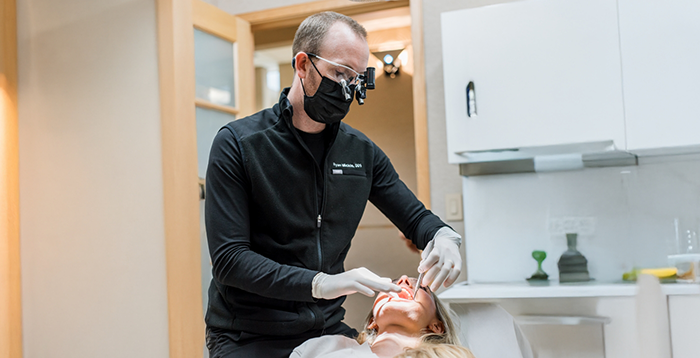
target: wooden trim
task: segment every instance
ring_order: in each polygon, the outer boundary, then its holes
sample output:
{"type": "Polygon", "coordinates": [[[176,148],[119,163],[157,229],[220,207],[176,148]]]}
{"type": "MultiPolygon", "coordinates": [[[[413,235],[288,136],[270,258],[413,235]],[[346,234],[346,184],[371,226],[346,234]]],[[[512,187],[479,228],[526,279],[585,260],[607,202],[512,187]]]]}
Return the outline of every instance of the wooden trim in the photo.
{"type": "Polygon", "coordinates": [[[0,358],[22,358],[22,327],[19,220],[19,175],[18,104],[17,90],[18,82],[17,55],[16,4],[15,0],[0,0],[0,61],[0,358]]]}
{"type": "Polygon", "coordinates": [[[249,22],[253,32],[278,28],[294,26],[298,25],[307,17],[318,12],[329,11],[333,11],[344,14],[349,16],[361,13],[390,9],[409,5],[409,0],[372,2],[354,2],[346,0],[322,0],[313,2],[294,5],[237,15],[242,19],[249,22]]]}
{"type": "Polygon", "coordinates": [[[241,117],[252,115],[255,111],[255,92],[253,87],[255,83],[254,50],[254,40],[250,23],[241,19],[237,19],[237,31],[239,35],[238,41],[235,46],[234,58],[236,62],[235,70],[236,104],[239,109],[241,117]]]}
{"type": "Polygon", "coordinates": [[[417,181],[417,197],[427,208],[431,208],[430,171],[428,133],[427,110],[426,73],[424,55],[423,20],[422,12],[423,0],[410,0],[411,22],[411,31],[413,50],[413,104],[416,157],[417,181]]]}
{"type": "Polygon", "coordinates": [[[202,108],[214,110],[234,115],[235,116],[239,114],[239,110],[233,107],[222,105],[217,104],[198,98],[195,101],[195,105],[202,108]]]}
{"type": "Polygon", "coordinates": [[[194,42],[191,0],[156,0],[157,8],[160,100],[161,119],[164,213],[169,331],[169,351],[172,358],[202,357],[204,345],[204,330],[201,291],[200,237],[197,162],[195,108],[192,101],[195,97],[194,42]]]}
{"type": "Polygon", "coordinates": [[[201,0],[192,0],[192,9],[193,23],[194,27],[198,29],[227,40],[233,43],[237,41],[237,29],[236,18],[213,5],[212,5],[201,0]]]}

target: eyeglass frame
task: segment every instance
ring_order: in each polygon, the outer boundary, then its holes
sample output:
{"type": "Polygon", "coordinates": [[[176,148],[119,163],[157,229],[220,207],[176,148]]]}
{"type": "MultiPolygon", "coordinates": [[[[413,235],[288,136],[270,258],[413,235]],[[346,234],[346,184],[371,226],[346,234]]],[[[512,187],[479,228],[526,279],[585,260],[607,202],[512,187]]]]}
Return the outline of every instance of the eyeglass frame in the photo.
{"type": "MultiPolygon", "coordinates": [[[[351,85],[355,84],[355,85],[359,84],[361,78],[361,74],[356,71],[348,66],[340,64],[317,55],[312,53],[306,53],[306,55],[310,58],[317,58],[326,62],[332,65],[347,69],[351,71],[356,75],[351,83],[346,81],[347,86],[351,85]]],[[[315,65],[312,60],[311,62],[314,66],[315,68],[315,65]]],[[[335,82],[341,83],[341,81],[337,81],[335,82]]],[[[334,77],[337,79],[337,77],[333,76],[334,77]]]]}
{"type": "MultiPolygon", "coordinates": [[[[364,105],[364,99],[366,99],[366,90],[368,89],[372,90],[375,89],[375,67],[367,67],[366,71],[361,75],[358,76],[357,84],[355,90],[357,93],[356,99],[360,105],[364,105]]],[[[292,68],[296,71],[296,59],[297,58],[293,57],[291,63],[292,68]]],[[[343,87],[343,89],[347,99],[349,88],[346,83],[343,87]]],[[[306,54],[308,58],[310,54],[315,57],[320,58],[318,55],[300,52],[306,54]]],[[[314,63],[309,58],[309,60],[318,72],[318,70],[314,63]]],[[[320,59],[327,61],[334,64],[336,63],[323,58],[320,59]]],[[[347,67],[354,72],[357,72],[353,70],[354,69],[347,67]]],[[[336,64],[345,67],[347,66],[336,64]]]]}
{"type": "MultiPolygon", "coordinates": [[[[427,293],[432,294],[432,291],[429,286],[424,286],[419,283],[417,278],[412,277],[408,277],[409,282],[414,288],[417,284],[419,289],[423,290],[427,293]]],[[[396,279],[392,279],[392,283],[396,284],[402,278],[398,278],[396,279]]]]}

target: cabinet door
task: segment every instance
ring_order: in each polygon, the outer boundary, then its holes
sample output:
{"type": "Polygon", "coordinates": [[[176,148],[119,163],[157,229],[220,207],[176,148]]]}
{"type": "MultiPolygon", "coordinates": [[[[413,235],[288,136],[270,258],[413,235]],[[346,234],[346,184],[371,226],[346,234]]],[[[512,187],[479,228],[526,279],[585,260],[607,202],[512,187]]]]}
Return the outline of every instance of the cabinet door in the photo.
{"type": "Polygon", "coordinates": [[[624,97],[629,150],[683,146],[700,144],[700,59],[700,2],[696,0],[619,0],[619,11],[624,97]]]}
{"type": "Polygon", "coordinates": [[[700,296],[696,295],[669,296],[668,306],[670,318],[671,339],[673,354],[673,358],[694,358],[698,357],[700,350],[700,322],[700,296]]]}
{"type": "Polygon", "coordinates": [[[605,0],[525,0],[442,13],[442,37],[449,160],[453,163],[465,161],[463,156],[454,153],[464,152],[613,140],[617,147],[625,148],[625,136],[616,2],[605,0]],[[474,85],[476,116],[467,115],[467,86],[471,81],[474,85]]]}

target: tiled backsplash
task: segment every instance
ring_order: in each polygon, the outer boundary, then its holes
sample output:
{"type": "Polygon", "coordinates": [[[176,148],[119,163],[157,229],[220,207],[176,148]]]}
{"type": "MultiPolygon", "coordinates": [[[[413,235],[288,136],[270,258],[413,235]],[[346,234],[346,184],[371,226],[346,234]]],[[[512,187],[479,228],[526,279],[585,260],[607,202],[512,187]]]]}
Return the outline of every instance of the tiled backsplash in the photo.
{"type": "Polygon", "coordinates": [[[469,282],[509,282],[523,280],[535,272],[537,265],[530,252],[543,249],[548,255],[542,267],[553,279],[558,278],[557,261],[566,248],[565,226],[580,225],[578,249],[588,260],[588,268],[592,278],[601,282],[621,281],[622,273],[634,267],[666,267],[669,243],[675,236],[674,219],[678,218],[681,230],[690,229],[700,232],[700,155],[667,158],[640,158],[640,165],[629,167],[595,168],[564,172],[502,175],[463,178],[463,184],[467,261],[469,282]]]}

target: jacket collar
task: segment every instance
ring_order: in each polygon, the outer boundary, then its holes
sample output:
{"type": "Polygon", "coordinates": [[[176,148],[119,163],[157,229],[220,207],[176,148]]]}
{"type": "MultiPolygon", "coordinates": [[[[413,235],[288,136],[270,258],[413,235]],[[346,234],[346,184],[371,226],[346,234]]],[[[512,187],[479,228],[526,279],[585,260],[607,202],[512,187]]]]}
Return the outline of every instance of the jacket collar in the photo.
{"type": "Polygon", "coordinates": [[[282,90],[279,100],[277,105],[273,107],[276,114],[287,120],[290,125],[291,123],[293,112],[293,108],[287,97],[291,87],[287,87],[282,90]]]}

